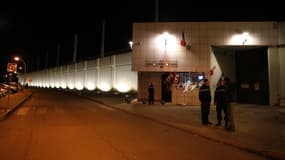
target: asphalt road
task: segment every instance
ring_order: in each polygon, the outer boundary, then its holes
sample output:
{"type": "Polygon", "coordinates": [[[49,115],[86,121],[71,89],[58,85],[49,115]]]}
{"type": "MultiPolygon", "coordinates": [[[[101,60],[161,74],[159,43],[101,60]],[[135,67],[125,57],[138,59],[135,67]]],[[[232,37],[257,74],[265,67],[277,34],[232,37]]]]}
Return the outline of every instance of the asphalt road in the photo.
{"type": "Polygon", "coordinates": [[[182,160],[220,160],[224,159],[239,160],[255,160],[266,159],[257,155],[222,144],[214,142],[208,140],[177,129],[166,126],[147,119],[113,109],[83,98],[54,91],[46,90],[35,90],[33,96],[26,102],[7,119],[0,122],[0,160],[110,160],[175,160],[173,159],[182,160]]]}

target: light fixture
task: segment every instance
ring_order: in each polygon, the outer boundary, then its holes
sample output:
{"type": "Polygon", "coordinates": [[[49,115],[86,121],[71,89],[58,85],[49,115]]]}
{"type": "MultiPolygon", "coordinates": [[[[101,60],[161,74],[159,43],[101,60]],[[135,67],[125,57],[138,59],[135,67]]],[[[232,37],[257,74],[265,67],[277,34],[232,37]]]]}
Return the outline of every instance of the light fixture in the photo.
{"type": "Polygon", "coordinates": [[[167,44],[167,40],[168,40],[170,36],[168,32],[164,32],[162,35],[162,38],[163,36],[165,47],[167,44]]]}
{"type": "Polygon", "coordinates": [[[160,61],[154,60],[147,60],[145,64],[149,66],[150,66],[150,65],[154,67],[159,66],[161,68],[165,67],[163,66],[169,67],[167,66],[177,67],[177,61],[175,60],[171,61],[171,60],[164,61],[166,60],[158,60],[160,61]]]}
{"type": "Polygon", "coordinates": [[[15,61],[19,61],[21,59],[18,57],[14,57],[14,58],[15,61]]]}
{"type": "Polygon", "coordinates": [[[132,41],[127,42],[129,43],[131,49],[132,49],[134,45],[140,45],[140,43],[139,42],[135,43],[132,41]]]}
{"type": "Polygon", "coordinates": [[[243,32],[239,30],[237,31],[239,32],[237,32],[230,37],[228,43],[230,45],[243,45],[241,46],[249,45],[254,43],[254,39],[251,33],[247,32],[243,32]]]}
{"type": "Polygon", "coordinates": [[[249,33],[247,32],[243,32],[241,36],[242,36],[243,41],[242,43],[244,46],[247,41],[249,33]]]}

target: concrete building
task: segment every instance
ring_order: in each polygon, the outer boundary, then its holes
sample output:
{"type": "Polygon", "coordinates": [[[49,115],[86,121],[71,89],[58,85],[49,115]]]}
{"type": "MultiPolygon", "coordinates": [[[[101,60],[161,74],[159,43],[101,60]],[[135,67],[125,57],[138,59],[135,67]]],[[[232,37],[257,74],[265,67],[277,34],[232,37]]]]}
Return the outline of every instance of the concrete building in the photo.
{"type": "Polygon", "coordinates": [[[212,94],[214,91],[218,80],[223,76],[229,77],[236,85],[236,98],[238,103],[247,103],[268,105],[274,105],[280,103],[285,97],[285,65],[283,62],[285,59],[285,22],[178,22],[162,23],[133,23],[132,70],[138,72],[138,99],[143,99],[148,97],[147,89],[149,84],[153,83],[155,87],[155,100],[159,101],[162,100],[173,103],[178,104],[199,105],[198,96],[198,88],[202,79],[206,78],[210,79],[212,94]]]}

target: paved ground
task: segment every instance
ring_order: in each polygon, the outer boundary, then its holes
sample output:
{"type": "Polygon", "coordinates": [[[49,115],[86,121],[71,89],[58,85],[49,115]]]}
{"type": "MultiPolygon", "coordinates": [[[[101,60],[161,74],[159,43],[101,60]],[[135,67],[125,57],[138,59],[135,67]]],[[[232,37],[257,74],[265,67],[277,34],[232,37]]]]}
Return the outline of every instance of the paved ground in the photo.
{"type": "MultiPolygon", "coordinates": [[[[0,157],[4,160],[20,160],[18,159],[33,160],[37,159],[46,160],[60,160],[97,159],[150,160],[156,160],[160,159],[169,160],[177,159],[184,160],[226,159],[237,160],[244,159],[249,160],[266,159],[265,157],[242,150],[236,148],[222,143],[213,142],[213,141],[157,121],[134,114],[130,114],[115,108],[114,109],[79,96],[69,95],[49,90],[34,90],[32,97],[11,114],[7,119],[0,121],[0,157]]],[[[167,107],[156,107],[158,111],[152,111],[164,114],[160,111],[167,107]]],[[[120,108],[130,106],[125,104],[119,104],[120,108]]],[[[113,101],[107,102],[115,102],[113,97],[113,101]]]]}
{"type": "MultiPolygon", "coordinates": [[[[163,105],[157,103],[154,105],[150,105],[133,102],[131,104],[123,103],[123,96],[103,95],[89,95],[88,98],[95,100],[104,104],[108,104],[112,107],[118,108],[124,111],[143,116],[144,117],[167,124],[192,133],[192,134],[197,135],[210,140],[234,146],[252,152],[256,152],[260,154],[278,159],[285,159],[285,115],[284,108],[280,107],[276,107],[252,105],[235,105],[235,116],[236,132],[231,132],[227,131],[222,127],[217,127],[213,125],[208,127],[202,126],[200,120],[200,106],[181,106],[169,104],[163,105]]],[[[216,117],[215,106],[211,106],[210,120],[215,124],[216,122],[216,117]]]]}
{"type": "MultiPolygon", "coordinates": [[[[258,106],[254,105],[239,105],[235,106],[235,112],[236,118],[235,120],[237,129],[236,132],[229,132],[220,127],[211,126],[207,127],[201,126],[200,121],[200,111],[199,106],[177,106],[169,104],[163,105],[158,103],[151,106],[134,102],[131,104],[123,103],[123,98],[119,95],[113,96],[107,95],[97,95],[88,97],[97,101],[133,114],[139,115],[149,119],[187,131],[195,135],[214,141],[230,145],[247,150],[260,153],[267,156],[283,158],[285,151],[285,109],[281,107],[258,106]]],[[[7,114],[14,110],[12,108],[16,108],[28,98],[31,94],[31,90],[25,90],[27,91],[15,94],[0,99],[0,109],[1,119],[5,118],[7,114]]],[[[210,120],[215,123],[216,115],[214,107],[211,108],[210,120]]]]}

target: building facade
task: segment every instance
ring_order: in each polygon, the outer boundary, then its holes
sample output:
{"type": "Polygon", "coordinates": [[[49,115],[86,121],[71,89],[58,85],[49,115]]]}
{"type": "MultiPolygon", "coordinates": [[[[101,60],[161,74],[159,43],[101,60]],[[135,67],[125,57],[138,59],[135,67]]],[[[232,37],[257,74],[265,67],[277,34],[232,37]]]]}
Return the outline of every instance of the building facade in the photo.
{"type": "Polygon", "coordinates": [[[285,22],[165,22],[159,23],[133,23],[132,70],[138,72],[138,100],[148,98],[148,93],[147,89],[149,84],[153,82],[155,89],[155,100],[159,101],[161,100],[172,103],[177,104],[199,105],[198,96],[198,88],[204,78],[209,78],[211,90],[213,94],[218,80],[222,77],[229,77],[236,86],[235,96],[238,103],[247,103],[267,105],[275,105],[285,98],[285,66],[283,62],[285,59],[285,22]]]}

